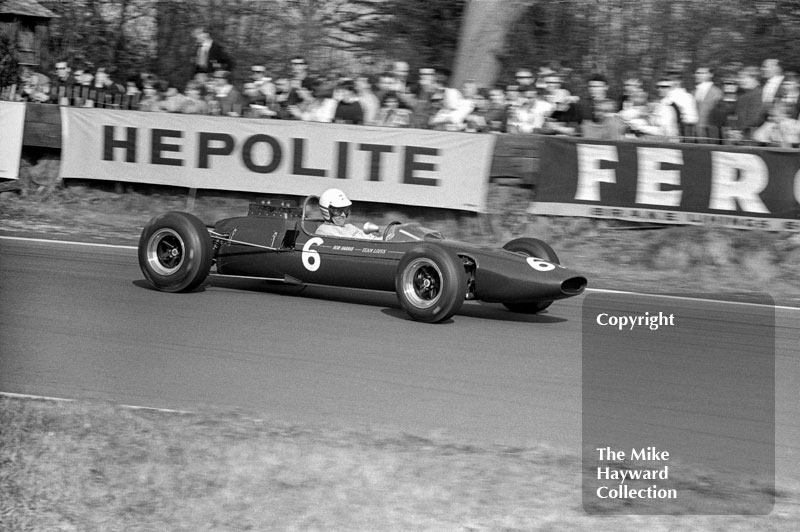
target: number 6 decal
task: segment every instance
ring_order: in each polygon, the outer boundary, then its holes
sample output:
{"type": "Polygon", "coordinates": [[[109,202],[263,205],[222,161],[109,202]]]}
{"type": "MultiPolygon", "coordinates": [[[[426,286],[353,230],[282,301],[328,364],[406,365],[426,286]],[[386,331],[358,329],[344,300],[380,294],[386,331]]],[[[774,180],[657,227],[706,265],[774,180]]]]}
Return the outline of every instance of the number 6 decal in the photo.
{"type": "Polygon", "coordinates": [[[526,260],[531,267],[538,271],[544,272],[553,270],[557,267],[549,262],[543,260],[536,257],[528,257],[526,260]]]}
{"type": "Polygon", "coordinates": [[[304,267],[310,271],[317,271],[320,266],[320,253],[310,247],[319,245],[323,243],[323,239],[319,237],[314,237],[307,241],[303,247],[302,256],[302,260],[304,267]]]}

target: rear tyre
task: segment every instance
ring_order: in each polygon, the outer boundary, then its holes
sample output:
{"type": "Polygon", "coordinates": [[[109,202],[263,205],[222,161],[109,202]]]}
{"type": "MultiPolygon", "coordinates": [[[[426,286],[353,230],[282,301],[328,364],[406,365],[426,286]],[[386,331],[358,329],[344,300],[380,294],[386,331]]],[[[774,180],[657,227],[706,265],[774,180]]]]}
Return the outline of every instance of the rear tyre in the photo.
{"type": "Polygon", "coordinates": [[[198,287],[208,275],[212,261],[212,244],[206,227],[198,218],[188,213],[169,212],[157,216],[150,220],[141,233],[138,246],[138,258],[140,267],[146,278],[156,289],[167,292],[188,292],[198,287]]]}
{"type": "Polygon", "coordinates": [[[437,246],[429,244],[422,244],[407,252],[400,261],[395,278],[396,293],[401,306],[414,320],[430,323],[440,322],[449,318],[459,310],[465,299],[467,290],[467,278],[462,262],[456,254],[437,246]]]}
{"type": "MultiPolygon", "coordinates": [[[[534,257],[545,260],[554,264],[560,264],[558,256],[555,252],[548,244],[541,240],[533,238],[519,238],[506,243],[503,247],[503,249],[528,257],[534,257]]],[[[535,314],[543,311],[549,307],[553,302],[552,300],[543,301],[514,303],[503,303],[504,306],[513,312],[531,314],[535,314]]]]}

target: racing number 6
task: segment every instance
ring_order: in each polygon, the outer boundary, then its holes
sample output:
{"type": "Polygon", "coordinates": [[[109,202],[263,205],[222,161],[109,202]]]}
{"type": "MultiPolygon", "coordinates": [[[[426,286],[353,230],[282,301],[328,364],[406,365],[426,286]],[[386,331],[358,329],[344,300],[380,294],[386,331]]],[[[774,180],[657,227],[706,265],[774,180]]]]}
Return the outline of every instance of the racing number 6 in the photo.
{"type": "Polygon", "coordinates": [[[317,271],[320,266],[320,253],[310,247],[319,245],[323,243],[323,239],[319,237],[314,237],[307,241],[303,247],[302,256],[302,261],[305,268],[310,271],[317,271]]]}
{"type": "Polygon", "coordinates": [[[543,260],[536,257],[528,257],[526,260],[531,267],[536,270],[542,272],[551,271],[557,267],[553,264],[543,260]]]}

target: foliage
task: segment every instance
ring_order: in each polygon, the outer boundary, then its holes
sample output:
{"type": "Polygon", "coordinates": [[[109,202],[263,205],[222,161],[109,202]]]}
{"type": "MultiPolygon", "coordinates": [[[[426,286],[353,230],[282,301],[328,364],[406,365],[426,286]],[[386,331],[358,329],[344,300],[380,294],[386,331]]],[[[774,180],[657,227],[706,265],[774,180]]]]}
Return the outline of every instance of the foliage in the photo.
{"type": "Polygon", "coordinates": [[[499,55],[507,79],[519,65],[537,67],[554,63],[583,75],[593,72],[603,72],[610,81],[621,82],[627,72],[636,71],[647,81],[668,69],[680,69],[691,82],[691,72],[701,64],[719,69],[734,63],[759,64],[767,57],[780,58],[788,70],[800,71],[800,47],[797,43],[800,36],[800,0],[711,0],[703,2],[688,0],[596,0],[590,3],[583,0],[556,0],[547,2],[536,2],[523,10],[509,31],[504,49],[499,55]]]}
{"type": "Polygon", "coordinates": [[[192,75],[191,61],[196,46],[191,35],[192,28],[203,26],[235,58],[237,79],[242,80],[248,75],[248,66],[262,63],[276,76],[288,74],[288,60],[293,54],[308,57],[312,69],[319,73],[336,70],[354,73],[378,70],[394,59],[405,59],[414,67],[428,65],[450,68],[455,54],[465,0],[201,0],[194,2],[175,0],[52,0],[41,2],[59,16],[51,21],[50,51],[55,60],[66,59],[76,62],[86,61],[97,66],[115,65],[119,69],[118,82],[126,75],[149,70],[177,85],[185,83],[192,75]]]}
{"type": "Polygon", "coordinates": [[[361,37],[359,42],[362,49],[374,56],[405,60],[410,64],[412,72],[419,67],[428,66],[446,70],[451,69],[455,58],[462,17],[467,3],[463,0],[388,0],[384,1],[368,0],[361,0],[349,3],[360,5],[360,16],[354,21],[349,21],[341,27],[346,33],[361,37]]]}
{"type": "Polygon", "coordinates": [[[19,67],[18,63],[13,54],[13,49],[11,41],[7,35],[0,33],[0,87],[5,87],[17,83],[19,67]]]}
{"type": "MultiPolygon", "coordinates": [[[[59,16],[51,21],[50,56],[54,59],[85,59],[97,65],[115,65],[121,70],[117,77],[149,70],[175,84],[183,84],[191,75],[191,61],[195,49],[190,30],[204,25],[237,61],[236,75],[241,82],[251,64],[264,64],[274,76],[285,75],[288,59],[297,53],[306,56],[317,73],[333,71],[373,73],[386,67],[391,60],[408,60],[413,71],[422,66],[452,68],[467,0],[146,0],[40,0],[59,16]]],[[[634,69],[647,81],[668,68],[682,68],[690,85],[692,69],[700,63],[720,67],[733,62],[755,64],[767,57],[779,57],[789,70],[800,71],[800,0],[591,0],[507,0],[501,8],[520,10],[509,30],[505,45],[495,52],[503,67],[502,80],[508,80],[519,65],[535,68],[555,62],[582,76],[593,71],[603,72],[615,82],[634,69]]]]}
{"type": "Polygon", "coordinates": [[[124,81],[124,75],[145,69],[148,59],[154,55],[152,36],[155,21],[154,2],[150,0],[77,0],[73,1],[41,2],[58,16],[50,21],[50,54],[55,61],[68,60],[75,64],[86,62],[97,67],[113,67],[118,70],[117,81],[124,81]]]}

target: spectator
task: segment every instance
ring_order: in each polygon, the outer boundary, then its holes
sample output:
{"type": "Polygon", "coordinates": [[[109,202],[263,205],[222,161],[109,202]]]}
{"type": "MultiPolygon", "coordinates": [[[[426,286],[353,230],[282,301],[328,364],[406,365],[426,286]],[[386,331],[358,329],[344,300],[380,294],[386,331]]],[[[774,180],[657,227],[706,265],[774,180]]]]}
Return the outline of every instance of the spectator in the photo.
{"type": "Polygon", "coordinates": [[[516,71],[515,77],[516,83],[519,87],[519,91],[523,93],[529,90],[534,90],[536,89],[534,76],[531,70],[527,68],[521,68],[516,71]]]}
{"type": "MultiPolygon", "coordinates": [[[[368,76],[363,75],[356,77],[355,82],[356,93],[362,108],[364,119],[364,124],[371,125],[375,123],[378,113],[382,106],[382,104],[372,89],[372,84],[368,76]]],[[[398,97],[395,92],[395,97],[398,97]]]]}
{"type": "Polygon", "coordinates": [[[479,89],[477,83],[473,79],[469,79],[464,81],[462,85],[461,92],[464,98],[471,100],[479,96],[479,89]]]}
{"type": "Polygon", "coordinates": [[[390,91],[385,96],[380,108],[374,121],[374,125],[389,127],[408,127],[410,124],[411,112],[404,105],[401,101],[396,91],[390,91]]]}
{"type": "Polygon", "coordinates": [[[292,57],[290,60],[291,73],[290,82],[292,88],[297,89],[302,87],[308,90],[312,90],[313,88],[312,78],[310,77],[308,63],[304,57],[298,55],[292,57]]]}
{"type": "Polygon", "coordinates": [[[20,78],[22,90],[21,95],[24,101],[39,103],[45,103],[49,101],[51,97],[50,78],[42,73],[35,72],[30,65],[23,64],[20,78]]]}
{"type": "Polygon", "coordinates": [[[784,78],[782,67],[778,59],[766,59],[762,62],[761,71],[764,80],[764,84],[761,92],[762,102],[766,110],[773,104],[778,94],[784,78]]]}
{"type": "Polygon", "coordinates": [[[293,93],[290,81],[287,77],[277,78],[275,82],[276,88],[276,94],[274,102],[270,106],[270,110],[274,113],[273,116],[279,119],[290,119],[294,118],[289,108],[290,106],[290,97],[293,93]]]}
{"type": "Polygon", "coordinates": [[[637,136],[645,137],[654,140],[673,142],[679,141],[680,131],[679,127],[677,106],[673,100],[672,93],[675,87],[673,76],[665,76],[660,78],[657,84],[659,99],[654,105],[645,123],[634,122],[630,125],[637,136]]]}
{"type": "Polygon", "coordinates": [[[331,91],[324,85],[322,81],[316,80],[313,83],[311,92],[304,88],[300,89],[305,103],[300,113],[300,119],[305,121],[318,122],[325,122],[329,123],[333,121],[337,105],[337,101],[333,99],[331,91]]]}
{"type": "Polygon", "coordinates": [[[559,62],[554,61],[540,67],[535,75],[535,85],[542,96],[547,88],[546,83],[547,78],[553,75],[559,75],[559,72],[562,68],[559,62]]]}
{"type": "Polygon", "coordinates": [[[753,140],[762,144],[786,148],[797,148],[800,144],[800,122],[794,117],[789,116],[790,105],[783,103],[778,98],[770,109],[766,121],[753,132],[753,140]]]}
{"type": "Polygon", "coordinates": [[[115,72],[115,67],[99,67],[94,77],[95,101],[95,106],[105,108],[119,108],[120,106],[122,97],[126,92],[124,87],[113,80],[112,76],[115,72]]]}
{"type": "Polygon", "coordinates": [[[345,79],[338,83],[334,96],[337,103],[333,119],[334,123],[349,124],[364,124],[364,113],[356,92],[355,82],[350,79],[345,79]]]}
{"type": "Polygon", "coordinates": [[[253,82],[248,82],[243,85],[242,91],[243,109],[242,116],[250,118],[260,118],[270,116],[271,112],[265,104],[266,103],[262,95],[253,82]]]}
{"type": "Polygon", "coordinates": [[[204,100],[204,84],[198,81],[192,80],[186,85],[183,98],[178,112],[185,114],[193,114],[204,115],[209,113],[208,103],[204,100]]]}
{"type": "MultiPolygon", "coordinates": [[[[139,86],[143,94],[146,88],[151,88],[155,87],[156,82],[158,79],[154,74],[147,72],[140,73],[139,86]]],[[[193,76],[192,80],[198,80],[202,83],[205,84],[207,76],[203,73],[198,73],[193,76]]]]}
{"type": "Polygon", "coordinates": [[[695,132],[697,137],[718,140],[722,138],[721,129],[723,122],[720,118],[720,114],[717,109],[724,96],[722,89],[716,86],[713,81],[714,74],[711,68],[706,66],[700,66],[695,71],[695,84],[694,97],[697,107],[698,118],[695,132]]]}
{"type": "Polygon", "coordinates": [[[141,90],[138,85],[139,76],[135,75],[131,75],[126,79],[125,92],[123,96],[123,109],[138,109],[140,99],[142,95],[141,90]]]}
{"type": "Polygon", "coordinates": [[[216,71],[233,71],[234,65],[232,60],[219,43],[214,40],[206,29],[201,26],[193,30],[192,34],[197,45],[197,50],[195,56],[195,64],[194,73],[201,73],[210,74],[216,71]]]}
{"type": "Polygon", "coordinates": [[[626,138],[635,138],[638,136],[644,136],[641,130],[648,125],[651,111],[649,96],[644,90],[636,90],[630,92],[626,97],[623,102],[624,107],[617,113],[617,117],[621,120],[625,127],[624,134],[626,138]]]}
{"type": "Polygon", "coordinates": [[[466,125],[465,131],[480,133],[488,131],[489,127],[486,117],[489,107],[488,91],[482,88],[475,91],[474,95],[470,98],[472,104],[473,110],[467,117],[465,121],[466,125]]]}
{"type": "Polygon", "coordinates": [[[139,104],[139,110],[147,112],[161,112],[163,111],[161,103],[169,87],[167,82],[164,80],[150,80],[147,85],[144,86],[142,90],[143,95],[139,104]]]}
{"type": "Polygon", "coordinates": [[[722,126],[722,133],[723,139],[731,140],[737,136],[736,130],[737,124],[736,110],[739,94],[739,86],[737,78],[735,74],[729,72],[724,75],[722,81],[723,97],[717,108],[717,113],[722,126]]]}
{"type": "Polygon", "coordinates": [[[427,128],[433,116],[437,113],[441,103],[442,96],[441,89],[438,84],[435,68],[424,67],[419,70],[419,80],[416,97],[413,102],[405,101],[402,95],[398,94],[402,102],[412,110],[411,123],[411,127],[418,128],[427,128]]]}
{"type": "Polygon", "coordinates": [[[506,106],[507,116],[508,114],[509,119],[524,102],[524,97],[523,97],[518,84],[513,83],[505,86],[504,95],[504,99],[506,106]]]}
{"type": "Polygon", "coordinates": [[[378,78],[376,95],[380,102],[387,93],[392,92],[399,94],[397,81],[392,72],[385,71],[380,73],[378,78]]]}
{"type": "Polygon", "coordinates": [[[733,140],[752,140],[752,135],[755,130],[764,123],[766,117],[763,102],[763,92],[759,80],[759,71],[757,67],[750,66],[742,69],[738,75],[738,81],[741,92],[737,100],[736,111],[736,126],[733,140]]]}
{"type": "Polygon", "coordinates": [[[551,134],[576,135],[580,130],[581,116],[577,98],[573,97],[568,90],[563,88],[563,77],[554,70],[543,79],[544,91],[544,98],[552,107],[552,111],[546,119],[543,133],[551,134]]]}
{"type": "Polygon", "coordinates": [[[93,86],[94,84],[94,76],[93,65],[87,63],[75,71],[75,84],[72,91],[73,97],[73,105],[81,107],[93,107],[96,96],[93,86]]]}
{"type": "MultiPolygon", "coordinates": [[[[302,86],[297,88],[291,86],[287,100],[287,109],[289,112],[289,118],[299,120],[303,120],[303,114],[313,101],[314,97],[311,89],[302,86]]],[[[292,82],[290,79],[290,86],[292,82]]]]}
{"type": "Polygon", "coordinates": [[[214,73],[214,90],[210,104],[211,114],[218,114],[222,116],[242,116],[243,106],[243,98],[240,92],[232,82],[232,73],[226,70],[219,70],[214,73]]]}
{"type": "Polygon", "coordinates": [[[409,84],[408,78],[409,74],[409,64],[404,61],[395,61],[393,64],[392,73],[394,80],[394,90],[400,93],[409,93],[408,83],[409,84]]]}
{"type": "Polygon", "coordinates": [[[466,118],[472,111],[472,103],[468,100],[464,98],[459,90],[451,88],[447,88],[443,90],[442,107],[430,118],[429,125],[434,129],[449,131],[463,131],[466,127],[466,118]]]}
{"type": "Polygon", "coordinates": [[[608,82],[603,74],[595,73],[588,79],[588,98],[582,101],[580,112],[581,124],[581,135],[585,137],[608,139],[615,136],[612,133],[612,117],[617,110],[616,105],[608,96],[608,82]]]}
{"type": "Polygon", "coordinates": [[[488,131],[495,133],[502,133],[506,132],[507,117],[508,117],[506,101],[505,100],[505,93],[503,89],[499,87],[494,87],[489,90],[488,100],[488,106],[485,115],[485,119],[488,127],[488,131]]]}
{"type": "Polygon", "coordinates": [[[51,81],[50,90],[50,102],[62,105],[70,105],[70,99],[73,92],[73,89],[76,84],[76,79],[73,75],[68,62],[64,60],[55,63],[56,75],[51,81]]]}
{"type": "Polygon", "coordinates": [[[569,100],[571,96],[570,92],[563,88],[563,78],[556,72],[552,72],[543,79],[543,98],[548,102],[555,106],[559,103],[565,102],[569,100]]]}
{"type": "Polygon", "coordinates": [[[678,120],[679,136],[683,138],[694,136],[694,130],[698,120],[698,116],[697,105],[692,94],[691,94],[683,87],[680,75],[674,72],[669,75],[672,87],[669,91],[668,100],[675,108],[678,120]]]}
{"type": "Polygon", "coordinates": [[[276,88],[271,79],[266,73],[266,68],[262,65],[253,65],[251,68],[251,82],[243,84],[243,112],[244,116],[255,118],[271,117],[277,114],[272,110],[271,105],[274,101],[276,96],[276,88]]]}
{"type": "Polygon", "coordinates": [[[635,106],[634,102],[641,102],[642,98],[641,95],[644,94],[644,99],[647,100],[648,98],[646,91],[644,90],[642,81],[640,77],[637,73],[632,72],[625,74],[623,81],[623,91],[619,101],[619,106],[620,112],[623,112],[630,108],[635,106]]]}
{"type": "Polygon", "coordinates": [[[255,90],[253,103],[267,107],[274,101],[276,91],[276,87],[271,77],[267,75],[266,67],[262,65],[253,65],[251,68],[251,80],[255,90]]]}
{"type": "Polygon", "coordinates": [[[538,93],[534,86],[530,86],[527,91],[523,93],[523,103],[516,109],[514,113],[509,115],[507,126],[508,131],[512,133],[541,133],[546,120],[554,110],[554,106],[542,98],[538,98],[538,93]]]}
{"type": "Polygon", "coordinates": [[[784,104],[788,106],[786,110],[789,117],[794,118],[798,118],[800,115],[800,79],[796,73],[792,72],[787,72],[784,77],[780,93],[780,101],[784,104]]]}
{"type": "Polygon", "coordinates": [[[185,97],[174,85],[169,85],[163,97],[159,103],[160,110],[164,112],[175,113],[181,112],[185,102],[185,97]]]}

